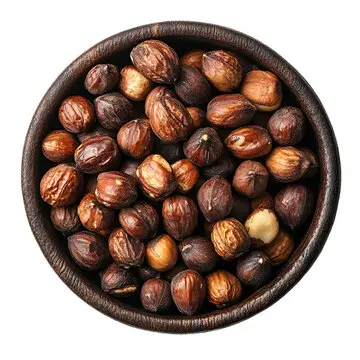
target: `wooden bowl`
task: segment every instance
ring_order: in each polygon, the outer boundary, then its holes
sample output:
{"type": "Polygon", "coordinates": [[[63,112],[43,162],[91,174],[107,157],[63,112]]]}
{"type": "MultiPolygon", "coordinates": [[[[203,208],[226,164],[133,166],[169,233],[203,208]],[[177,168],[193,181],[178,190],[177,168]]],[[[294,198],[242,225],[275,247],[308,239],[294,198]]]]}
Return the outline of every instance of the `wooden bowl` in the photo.
{"type": "Polygon", "coordinates": [[[203,331],[223,327],[243,320],[265,309],[286,294],[304,275],[316,259],[324,245],[333,223],[337,208],[340,190],[340,166],[338,150],[333,130],[323,107],[313,90],[297,71],[275,52],[255,39],[236,31],[215,25],[191,22],[166,22],[143,26],[119,33],[95,45],[69,65],[51,86],[40,103],[30,125],[24,145],[22,165],[22,187],[25,206],[30,225],[36,239],[47,260],[58,275],[76,294],[93,307],[107,315],[124,323],[145,329],[165,332],[182,333],[203,331]],[[311,124],[313,136],[308,140],[318,153],[320,164],[320,174],[313,185],[318,190],[317,205],[313,217],[306,226],[301,234],[301,240],[291,258],[278,272],[273,280],[238,304],[221,310],[212,311],[196,316],[189,317],[180,315],[159,315],[148,313],[135,306],[129,301],[116,299],[106,294],[100,289],[97,274],[86,273],[76,266],[69,256],[64,239],[52,226],[49,220],[49,208],[41,199],[39,193],[39,184],[42,174],[50,165],[41,154],[41,142],[45,134],[56,127],[57,109],[64,98],[72,94],[85,94],[82,85],[86,73],[93,65],[106,61],[110,61],[122,66],[130,62],[129,52],[134,45],[148,38],[158,38],[170,43],[180,54],[193,48],[216,49],[228,49],[244,55],[258,64],[276,74],[285,86],[285,97],[302,108],[311,124]]]}

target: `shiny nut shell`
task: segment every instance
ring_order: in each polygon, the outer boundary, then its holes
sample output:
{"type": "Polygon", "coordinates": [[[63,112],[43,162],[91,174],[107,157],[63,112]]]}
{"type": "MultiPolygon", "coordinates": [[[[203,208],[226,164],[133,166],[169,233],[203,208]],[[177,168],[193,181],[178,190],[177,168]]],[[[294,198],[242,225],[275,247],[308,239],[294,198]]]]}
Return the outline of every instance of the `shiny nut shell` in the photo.
{"type": "Polygon", "coordinates": [[[91,68],[87,74],[84,83],[85,88],[93,95],[100,95],[113,89],[117,84],[119,80],[119,73],[118,69],[115,65],[111,64],[98,64],[91,68]]]}
{"type": "Polygon", "coordinates": [[[178,190],[183,193],[187,193],[194,187],[198,180],[200,175],[198,168],[189,160],[183,159],[178,161],[171,165],[174,174],[176,179],[178,190]]]}
{"type": "Polygon", "coordinates": [[[293,238],[287,231],[280,230],[278,234],[274,240],[269,244],[263,248],[264,253],[267,255],[273,265],[278,265],[283,263],[289,258],[292,253],[294,249],[295,245],[293,238]]]}
{"type": "Polygon", "coordinates": [[[196,49],[188,52],[183,55],[180,60],[181,64],[191,66],[201,70],[202,66],[202,57],[205,53],[205,51],[200,49],[196,49]]]}
{"type": "Polygon", "coordinates": [[[55,130],[48,134],[44,139],[42,143],[42,151],[45,157],[51,161],[56,162],[63,162],[72,161],[74,153],[78,145],[78,142],[74,136],[68,132],[64,130],[55,130]]]}
{"type": "Polygon", "coordinates": [[[64,234],[71,234],[79,230],[81,226],[81,223],[77,213],[77,205],[70,205],[72,206],[60,207],[52,207],[50,211],[50,217],[52,224],[56,229],[64,234]]]}

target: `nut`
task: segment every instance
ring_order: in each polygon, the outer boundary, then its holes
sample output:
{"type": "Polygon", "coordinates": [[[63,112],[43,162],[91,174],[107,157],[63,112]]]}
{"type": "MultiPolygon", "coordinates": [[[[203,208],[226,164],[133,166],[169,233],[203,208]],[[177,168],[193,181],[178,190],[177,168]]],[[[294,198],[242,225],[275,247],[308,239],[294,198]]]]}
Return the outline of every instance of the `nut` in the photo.
{"type": "Polygon", "coordinates": [[[51,161],[56,162],[61,162],[72,161],[74,153],[78,145],[76,138],[71,134],[64,130],[56,130],[48,134],[44,139],[42,143],[42,151],[44,156],[51,161]]]}
{"type": "Polygon", "coordinates": [[[144,101],[146,98],[152,87],[152,82],[143,75],[133,66],[125,66],[120,73],[120,79],[119,86],[121,90],[124,95],[132,100],[137,101],[144,101]]]}
{"type": "Polygon", "coordinates": [[[181,143],[165,143],[161,141],[158,139],[156,139],[154,153],[159,154],[166,159],[169,163],[173,163],[184,158],[183,147],[181,143]]]}
{"type": "Polygon", "coordinates": [[[203,277],[197,272],[193,270],[186,270],[176,275],[171,282],[171,292],[173,300],[178,310],[182,313],[190,316],[200,311],[201,308],[206,296],[206,283],[203,277]]]}
{"type": "Polygon", "coordinates": [[[120,152],[115,140],[110,137],[106,136],[91,138],[83,142],[76,150],[74,156],[75,161],[78,168],[83,172],[92,174],[110,170],[118,166],[121,158],[120,152]]]}
{"type": "Polygon", "coordinates": [[[119,73],[118,69],[115,65],[109,64],[98,64],[91,68],[86,77],[84,84],[86,89],[93,95],[100,95],[105,93],[113,89],[117,84],[119,80],[119,73]]]}
{"type": "Polygon", "coordinates": [[[269,176],[267,169],[259,162],[250,160],[248,160],[241,163],[238,167],[233,178],[232,184],[235,190],[240,194],[245,195],[250,198],[256,197],[262,194],[266,190],[269,176]]]}
{"type": "Polygon", "coordinates": [[[155,278],[159,278],[161,277],[161,273],[155,270],[148,266],[142,266],[138,268],[137,269],[137,274],[142,283],[146,282],[147,280],[155,278]]]}
{"type": "Polygon", "coordinates": [[[189,107],[185,109],[189,112],[189,113],[193,121],[194,127],[196,129],[200,128],[205,126],[206,120],[206,112],[203,110],[199,108],[195,107],[189,107]]]}
{"type": "Polygon", "coordinates": [[[222,308],[234,303],[238,301],[242,294],[242,287],[240,282],[235,276],[228,272],[223,270],[219,270],[210,274],[206,277],[207,291],[207,297],[209,302],[213,304],[218,308],[222,308]]]}
{"type": "Polygon", "coordinates": [[[83,231],[74,234],[68,237],[68,247],[70,254],[77,265],[86,270],[92,271],[101,269],[105,267],[109,264],[111,258],[109,252],[106,241],[95,234],[87,231],[83,231]]]}
{"type": "Polygon", "coordinates": [[[229,182],[224,178],[220,176],[215,176],[204,183],[199,190],[197,194],[197,199],[199,207],[202,213],[207,221],[216,221],[224,218],[231,212],[232,208],[232,195],[231,186],[229,182]]]}
{"type": "Polygon", "coordinates": [[[267,128],[274,141],[281,145],[295,145],[301,141],[305,133],[306,129],[306,122],[302,111],[298,108],[290,106],[286,106],[288,107],[283,107],[275,112],[270,119],[267,125],[267,128]]]}
{"type": "Polygon", "coordinates": [[[303,178],[311,178],[315,176],[318,171],[319,167],[319,165],[317,157],[313,151],[307,148],[301,147],[300,146],[299,150],[303,151],[308,160],[309,160],[310,164],[307,171],[304,175],[303,178]]]}
{"type": "Polygon", "coordinates": [[[154,142],[154,135],[151,129],[150,123],[146,120],[135,119],[127,123],[121,127],[118,133],[117,138],[117,142],[122,152],[131,157],[138,159],[143,158],[150,154],[152,150],[154,142]]]}
{"type": "Polygon", "coordinates": [[[272,195],[267,192],[264,192],[263,194],[259,196],[252,199],[251,200],[251,210],[254,211],[259,208],[275,209],[274,208],[274,200],[272,196],[272,195]]]}
{"type": "Polygon", "coordinates": [[[157,101],[161,98],[165,97],[176,98],[176,96],[174,92],[169,88],[164,86],[159,86],[157,87],[156,87],[150,92],[146,98],[145,105],[145,114],[146,114],[148,118],[152,112],[153,103],[157,101]]]}
{"type": "Polygon", "coordinates": [[[202,166],[208,166],[216,162],[220,157],[223,150],[223,146],[221,141],[216,131],[213,128],[208,127],[204,128],[201,128],[195,131],[195,133],[184,144],[184,153],[186,157],[192,161],[195,165],[202,166]]]}
{"type": "Polygon", "coordinates": [[[115,262],[121,266],[125,268],[136,266],[141,266],[144,260],[145,253],[145,249],[144,245],[140,240],[133,238],[126,233],[122,228],[118,228],[113,230],[109,237],[109,247],[110,253],[115,262]]]}
{"type": "Polygon", "coordinates": [[[176,179],[177,185],[178,190],[183,193],[187,193],[194,187],[198,180],[200,175],[198,169],[191,161],[186,159],[183,159],[176,162],[171,166],[176,179]]]}
{"type": "Polygon", "coordinates": [[[262,251],[256,250],[257,251],[252,251],[239,259],[237,263],[236,270],[237,277],[238,277],[243,285],[253,288],[258,288],[265,284],[269,280],[271,276],[272,270],[272,266],[270,261],[268,257],[262,251]]]}
{"type": "Polygon", "coordinates": [[[238,88],[242,79],[242,75],[243,69],[239,58],[234,54],[226,51],[220,50],[205,53],[202,58],[202,72],[207,78],[216,88],[222,92],[231,92],[237,88],[238,88]]]}
{"type": "Polygon", "coordinates": [[[215,223],[212,230],[211,235],[211,240],[214,245],[215,250],[223,259],[227,260],[231,260],[242,255],[244,253],[248,251],[250,247],[250,239],[248,234],[245,228],[239,221],[234,218],[226,218],[215,223]]]}
{"type": "Polygon", "coordinates": [[[76,204],[71,206],[61,207],[52,207],[50,213],[50,217],[52,224],[56,229],[64,234],[71,234],[79,230],[81,226],[81,223],[77,213],[77,208],[76,204]]]}
{"type": "Polygon", "coordinates": [[[226,151],[223,151],[223,152],[219,160],[211,165],[202,168],[202,174],[204,178],[208,179],[214,176],[219,175],[225,177],[231,176],[234,173],[235,169],[235,165],[232,159],[226,151]]]}
{"type": "Polygon", "coordinates": [[[130,207],[125,208],[120,211],[119,216],[119,221],[124,230],[131,236],[138,239],[143,240],[149,239],[153,238],[156,234],[157,229],[159,224],[159,217],[157,211],[149,204],[143,201],[139,201],[134,204],[130,207]]]}
{"type": "Polygon", "coordinates": [[[137,69],[146,77],[156,83],[170,84],[175,83],[179,75],[180,62],[175,50],[163,42],[158,40],[147,40],[142,42],[133,49],[130,54],[130,58],[137,69]]]}
{"type": "Polygon", "coordinates": [[[244,196],[240,196],[234,193],[233,194],[233,204],[232,209],[230,213],[230,216],[236,219],[241,222],[247,218],[250,213],[250,203],[248,199],[244,196]]]}
{"type": "Polygon", "coordinates": [[[256,111],[256,107],[244,96],[240,94],[225,94],[214,97],[208,104],[206,117],[208,121],[215,126],[223,127],[228,128],[234,128],[249,123],[252,119],[256,111]]]}
{"type": "Polygon", "coordinates": [[[78,139],[81,143],[91,138],[102,136],[108,136],[112,138],[116,139],[117,133],[117,131],[113,130],[106,129],[99,125],[97,125],[90,130],[92,131],[89,131],[77,134],[78,139]]]}
{"type": "Polygon", "coordinates": [[[274,240],[269,244],[264,247],[263,250],[274,266],[284,263],[290,256],[293,251],[295,246],[294,241],[291,235],[287,232],[281,229],[278,234],[274,240]]]}
{"type": "Polygon", "coordinates": [[[202,58],[205,53],[205,51],[203,50],[196,49],[186,53],[181,57],[180,61],[182,65],[184,65],[191,66],[200,70],[201,70],[202,66],[202,58]]]}
{"type": "Polygon", "coordinates": [[[173,239],[169,235],[165,234],[159,236],[148,243],[146,247],[146,258],[149,265],[154,269],[158,271],[164,272],[172,268],[176,264],[178,257],[178,250],[176,245],[173,239]]]}
{"type": "Polygon", "coordinates": [[[289,184],[278,193],[275,197],[275,210],[278,215],[282,221],[292,229],[300,226],[306,222],[313,210],[314,206],[314,196],[311,190],[304,185],[300,184],[289,184]]]}
{"type": "Polygon", "coordinates": [[[272,147],[272,141],[270,136],[266,129],[258,126],[249,126],[245,127],[241,127],[231,132],[225,141],[225,144],[231,153],[236,157],[240,159],[252,159],[264,156],[270,152],[272,147]]]}
{"type": "Polygon", "coordinates": [[[83,175],[73,164],[61,164],[49,169],[42,178],[40,184],[40,194],[43,200],[50,205],[59,207],[71,205],[76,202],[80,195],[83,188],[83,175]]]}
{"type": "Polygon", "coordinates": [[[131,176],[136,179],[137,179],[136,175],[136,171],[139,165],[139,162],[136,160],[130,159],[126,159],[128,160],[125,160],[120,168],[120,171],[131,176]]]}
{"type": "Polygon", "coordinates": [[[242,83],[241,92],[248,99],[256,106],[259,111],[269,112],[277,109],[281,104],[283,95],[282,94],[282,89],[281,84],[278,78],[272,73],[268,71],[254,70],[247,73],[242,83]]]}
{"type": "Polygon", "coordinates": [[[97,199],[101,203],[106,206],[114,209],[118,209],[129,206],[135,202],[138,196],[137,185],[136,180],[131,176],[119,171],[112,171],[108,172],[104,172],[98,175],[97,180],[97,184],[95,192],[97,199]]]}
{"type": "Polygon", "coordinates": [[[195,270],[199,272],[209,272],[215,267],[217,262],[219,258],[217,254],[214,249],[212,242],[205,238],[200,236],[194,236],[186,239],[179,243],[179,250],[183,260],[187,267],[191,269],[195,270]]]}
{"type": "Polygon", "coordinates": [[[94,123],[95,119],[94,108],[91,102],[83,97],[79,96],[72,96],[65,99],[61,104],[58,113],[58,118],[62,125],[68,132],[73,133],[78,133],[83,132],[89,130],[94,123]]]}
{"type": "Polygon", "coordinates": [[[165,312],[171,307],[172,303],[171,292],[170,287],[170,283],[164,280],[160,279],[150,279],[144,283],[141,289],[140,298],[142,304],[145,310],[156,313],[160,313],[165,312]]]}

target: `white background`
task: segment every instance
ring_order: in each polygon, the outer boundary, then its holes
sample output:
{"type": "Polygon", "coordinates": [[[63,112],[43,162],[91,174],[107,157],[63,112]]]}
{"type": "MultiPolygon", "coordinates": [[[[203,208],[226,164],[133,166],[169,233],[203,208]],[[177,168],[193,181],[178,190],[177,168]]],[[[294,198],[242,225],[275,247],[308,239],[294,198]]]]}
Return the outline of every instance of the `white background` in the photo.
{"type": "Polygon", "coordinates": [[[360,139],[359,12],[356,8],[357,1],[239,1],[139,1],[3,1],[0,10],[1,65],[0,88],[0,217],[1,221],[0,258],[1,279],[0,288],[0,359],[103,359],[107,358],[186,359],[291,359],[322,358],[359,359],[359,309],[360,305],[359,214],[360,139]],[[64,285],[47,263],[35,241],[28,225],[22,203],[20,184],[20,167],[22,146],[29,123],[39,101],[58,74],[77,56],[94,44],[108,36],[138,25],[164,20],[194,20],[224,25],[246,33],[269,45],[291,63],[307,80],[315,90],[326,108],[338,139],[342,163],[342,194],[335,224],[322,254],[308,273],[294,289],[269,309],[243,323],[220,330],[201,334],[180,336],[154,333],[140,330],[119,323],[103,315],[84,303],[64,285]]]}

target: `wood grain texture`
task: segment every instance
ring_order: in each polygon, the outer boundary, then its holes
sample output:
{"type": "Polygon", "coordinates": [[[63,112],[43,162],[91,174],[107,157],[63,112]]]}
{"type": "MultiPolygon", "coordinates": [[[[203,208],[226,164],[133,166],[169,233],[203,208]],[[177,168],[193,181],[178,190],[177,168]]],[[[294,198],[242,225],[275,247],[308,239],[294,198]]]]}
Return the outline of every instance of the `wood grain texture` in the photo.
{"type": "Polygon", "coordinates": [[[222,327],[244,320],[265,309],[286,294],[306,273],[322,250],[332,226],[336,212],[340,191],[340,162],[336,140],[329,120],[321,103],[309,85],[296,70],[274,51],[251,37],[227,28],[208,24],[189,22],[166,22],[139,27],[115,35],[94,46],[70,64],[52,85],[40,103],[31,122],[24,145],[22,165],[22,186],[24,202],[30,226],[39,245],[49,263],[59,276],[76,294],[93,307],[107,315],[124,323],[148,330],[179,333],[204,331],[222,327]],[[92,66],[106,59],[110,59],[129,51],[131,47],[143,40],[155,37],[164,40],[179,39],[187,44],[202,43],[209,47],[230,49],[243,54],[273,72],[290,88],[293,95],[311,123],[316,138],[321,170],[321,176],[317,206],[310,226],[301,243],[289,261],[271,282],[240,303],[228,308],[197,316],[168,316],[151,314],[118,301],[101,291],[71,260],[65,250],[63,240],[50,224],[48,213],[49,209],[41,201],[38,186],[44,165],[40,152],[41,141],[51,127],[61,101],[70,94],[76,84],[92,66]]]}

